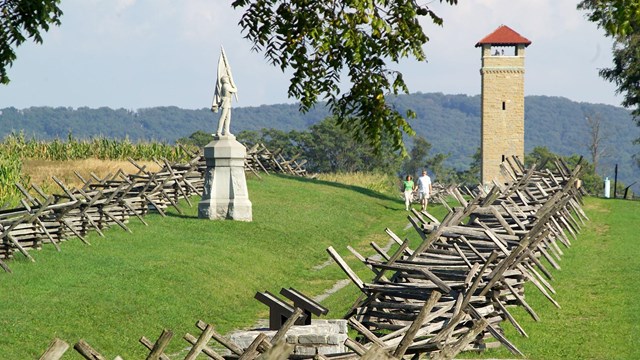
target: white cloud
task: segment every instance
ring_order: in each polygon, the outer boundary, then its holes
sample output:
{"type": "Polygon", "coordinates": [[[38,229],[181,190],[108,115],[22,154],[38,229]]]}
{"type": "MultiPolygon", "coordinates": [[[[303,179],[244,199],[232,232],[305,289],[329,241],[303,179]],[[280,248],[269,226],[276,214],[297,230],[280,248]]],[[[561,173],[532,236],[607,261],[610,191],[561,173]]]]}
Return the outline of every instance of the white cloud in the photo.
{"type": "MultiPolygon", "coordinates": [[[[73,106],[105,106],[135,108],[159,105],[174,105],[190,108],[206,107],[210,99],[220,45],[224,46],[234,70],[234,77],[241,91],[242,106],[287,102],[288,76],[268,64],[261,53],[251,52],[251,43],[243,38],[238,23],[242,12],[231,8],[228,0],[66,0],[60,3],[64,13],[61,27],[52,29],[45,37],[44,45],[26,44],[19,49],[18,59],[9,73],[14,81],[8,86],[0,87],[0,106],[28,107],[34,105],[73,106]]],[[[406,60],[393,67],[403,72],[412,91],[478,94],[480,89],[480,51],[474,47],[475,43],[504,23],[534,42],[527,52],[526,90],[528,94],[562,95],[576,100],[617,103],[612,86],[598,77],[597,68],[607,66],[610,61],[610,43],[593,24],[584,19],[584,14],[575,9],[576,2],[552,0],[465,0],[454,6],[436,1],[427,2],[429,6],[444,19],[444,27],[438,27],[425,19],[424,28],[431,40],[425,47],[428,63],[406,60]]]]}

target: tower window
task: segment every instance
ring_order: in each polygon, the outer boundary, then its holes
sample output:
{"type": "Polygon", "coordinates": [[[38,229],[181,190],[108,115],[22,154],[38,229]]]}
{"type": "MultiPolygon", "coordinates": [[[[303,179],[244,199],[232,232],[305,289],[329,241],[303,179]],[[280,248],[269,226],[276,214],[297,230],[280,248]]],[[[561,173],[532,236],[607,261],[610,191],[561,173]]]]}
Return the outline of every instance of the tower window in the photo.
{"type": "Polygon", "coordinates": [[[506,110],[506,104],[503,100],[502,105],[502,110],[506,110]]]}

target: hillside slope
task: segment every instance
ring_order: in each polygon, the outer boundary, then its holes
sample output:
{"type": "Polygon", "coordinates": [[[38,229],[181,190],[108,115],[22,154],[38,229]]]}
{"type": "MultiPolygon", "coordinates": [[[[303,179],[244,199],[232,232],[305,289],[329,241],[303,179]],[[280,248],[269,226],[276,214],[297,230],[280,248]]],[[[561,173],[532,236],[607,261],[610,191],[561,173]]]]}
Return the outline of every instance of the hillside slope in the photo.
{"type": "MultiPolygon", "coordinates": [[[[75,137],[82,138],[100,135],[111,138],[122,138],[156,140],[171,142],[199,130],[212,130],[217,122],[217,115],[206,109],[188,110],[175,107],[160,107],[135,110],[100,108],[98,109],[33,107],[28,109],[5,108],[0,110],[0,138],[13,131],[23,131],[26,135],[44,139],[63,138],[71,131],[75,137]]],[[[636,126],[629,112],[623,108],[607,105],[575,102],[562,97],[528,96],[525,102],[525,147],[527,152],[537,146],[546,146],[552,151],[562,155],[580,154],[587,156],[589,131],[585,116],[597,114],[603,119],[606,153],[601,162],[601,173],[612,178],[614,165],[619,163],[620,179],[628,184],[640,179],[640,171],[632,156],[638,152],[638,147],[633,145],[633,140],[640,137],[640,128],[636,126]]],[[[438,93],[403,95],[393,100],[393,104],[402,114],[407,109],[413,109],[418,117],[410,121],[416,132],[432,143],[434,153],[451,153],[448,165],[461,169],[467,168],[474,153],[480,144],[480,96],[448,95],[438,93]]],[[[328,116],[328,110],[321,105],[306,114],[300,114],[297,105],[280,104],[237,108],[233,110],[232,128],[235,133],[245,130],[258,130],[262,128],[275,128],[286,131],[293,130],[302,130],[328,116]]]]}
{"type": "MultiPolygon", "coordinates": [[[[402,238],[419,239],[413,228],[406,232],[406,214],[400,201],[363,188],[307,179],[266,176],[262,180],[248,179],[254,214],[254,222],[203,221],[196,218],[196,207],[188,209],[183,202],[184,216],[172,210],[168,217],[147,216],[148,228],[135,219],[130,224],[133,235],[116,228],[105,232],[106,238],[89,235],[90,247],[74,239],[61,244],[61,253],[50,246],[34,254],[37,263],[17,260],[11,262],[12,274],[0,273],[0,335],[0,359],[37,359],[52,338],[58,337],[72,344],[83,338],[109,359],[119,355],[126,359],[142,358],[148,354],[137,341],[142,335],[155,341],[163,328],[172,329],[175,334],[167,353],[185,355],[181,334],[198,332],[193,325],[198,318],[212,324],[221,333],[254,325],[257,319],[267,317],[267,308],[252,298],[256,291],[278,292],[281,287],[293,287],[311,296],[324,292],[346,276],[335,264],[327,261],[326,247],[331,245],[346,257],[348,244],[365,254],[371,240],[383,246],[388,240],[383,228],[389,227],[402,238]]],[[[635,346],[640,325],[640,302],[634,300],[640,282],[640,243],[635,232],[640,221],[640,202],[586,198],[585,209],[590,219],[570,248],[563,248],[562,270],[554,271],[555,298],[562,304],[561,310],[553,307],[541,293],[528,286],[526,299],[542,318],[536,323],[520,306],[512,313],[531,336],[522,338],[505,322],[506,335],[531,359],[638,359],[640,348],[635,346]]],[[[330,308],[329,317],[340,317],[359,295],[355,286],[351,284],[322,303],[330,308]]],[[[466,354],[471,358],[514,358],[504,348],[484,354],[466,354]]],[[[374,275],[363,265],[350,261],[355,270],[367,281],[374,275]]],[[[441,220],[445,210],[440,206],[429,207],[441,220]]],[[[64,359],[82,359],[69,350],[64,359]]]]}
{"type": "MultiPolygon", "coordinates": [[[[72,343],[84,339],[110,360],[119,354],[126,359],[145,358],[145,350],[138,342],[141,336],[156,339],[164,327],[177,333],[167,353],[176,353],[187,347],[180,335],[197,331],[193,325],[199,319],[213,324],[220,333],[254,325],[258,319],[268,317],[268,308],[252,298],[257,291],[279,292],[282,287],[293,287],[310,296],[322,294],[345,276],[338,267],[328,262],[327,247],[332,245],[344,252],[348,244],[366,250],[372,240],[383,246],[389,241],[384,229],[389,227],[400,236],[405,237],[406,215],[400,197],[392,198],[363,188],[321,181],[271,175],[259,180],[249,177],[248,186],[253,208],[253,222],[201,220],[197,218],[197,203],[191,209],[182,201],[183,216],[172,209],[165,219],[156,214],[147,216],[148,228],[134,218],[129,225],[132,235],[116,227],[105,232],[105,239],[92,232],[87,238],[91,247],[74,238],[63,243],[59,253],[50,245],[32,254],[37,262],[32,263],[19,256],[9,264],[13,274],[0,273],[0,359],[37,359],[53,338],[58,337],[72,343]]],[[[341,317],[343,309],[338,309],[328,316],[341,317]]],[[[434,206],[435,213],[441,216],[444,210],[434,206]]],[[[64,359],[81,359],[78,355],[68,357],[64,359]]]]}

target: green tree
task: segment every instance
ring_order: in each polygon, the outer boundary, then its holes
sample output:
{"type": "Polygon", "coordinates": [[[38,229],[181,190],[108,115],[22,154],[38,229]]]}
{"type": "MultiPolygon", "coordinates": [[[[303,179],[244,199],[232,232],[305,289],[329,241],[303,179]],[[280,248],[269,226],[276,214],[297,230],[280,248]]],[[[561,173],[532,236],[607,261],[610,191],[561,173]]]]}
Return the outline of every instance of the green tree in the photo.
{"type": "Polygon", "coordinates": [[[552,152],[547,147],[539,146],[534,148],[531,152],[525,155],[525,164],[527,167],[535,164],[539,168],[545,168],[553,170],[556,168],[554,161],[560,158],[573,170],[579,163],[583,169],[580,177],[582,181],[582,185],[587,192],[592,195],[598,195],[602,193],[603,182],[603,178],[595,172],[595,167],[581,156],[576,154],[561,157],[552,152]]]}
{"type": "MultiPolygon", "coordinates": [[[[603,191],[603,185],[604,181],[602,177],[595,173],[595,169],[592,164],[587,161],[580,155],[574,154],[574,155],[563,157],[563,158],[570,168],[573,168],[579,164],[580,164],[583,169],[582,175],[580,177],[582,181],[582,185],[588,194],[595,196],[602,195],[603,191]]],[[[611,194],[613,195],[613,190],[611,194]]]]}
{"type": "Polygon", "coordinates": [[[427,169],[428,169],[432,172],[434,176],[432,181],[441,183],[448,184],[455,182],[455,173],[454,169],[445,166],[444,163],[445,160],[451,156],[448,154],[438,153],[427,159],[425,164],[427,169]]]}
{"type": "Polygon", "coordinates": [[[433,145],[424,138],[420,136],[415,136],[413,144],[408,156],[405,160],[402,167],[403,176],[410,175],[415,178],[418,173],[424,168],[430,151],[433,145]]]}
{"type": "Polygon", "coordinates": [[[474,186],[480,183],[480,174],[481,170],[482,158],[481,148],[479,146],[476,151],[472,157],[472,161],[468,169],[457,173],[457,182],[466,185],[470,186],[474,186]]]}
{"type": "Polygon", "coordinates": [[[240,132],[237,137],[238,141],[250,147],[261,142],[266,148],[273,152],[280,152],[289,157],[299,154],[301,150],[299,143],[299,139],[302,133],[295,131],[286,132],[284,131],[272,128],[263,128],[259,131],[251,130],[245,130],[240,132]]]}
{"type": "Polygon", "coordinates": [[[415,177],[419,175],[422,169],[427,169],[434,176],[433,180],[441,183],[450,184],[458,182],[458,173],[452,168],[444,165],[445,160],[451,156],[447,154],[438,153],[430,156],[432,145],[427,140],[419,136],[414,139],[413,146],[409,152],[409,156],[404,160],[402,167],[402,176],[411,175],[415,177]]]}
{"type": "Polygon", "coordinates": [[[401,164],[401,156],[394,152],[390,143],[383,138],[380,152],[374,153],[371,146],[355,140],[357,136],[339,127],[335,118],[328,118],[310,127],[309,131],[301,133],[298,139],[302,152],[302,157],[308,161],[308,170],[315,172],[346,172],[375,171],[385,173],[397,173],[401,164]]]}
{"type": "Polygon", "coordinates": [[[11,66],[16,58],[15,49],[29,38],[38,43],[42,43],[41,31],[48,31],[51,24],[59,25],[62,12],[58,6],[61,0],[0,0],[0,84],[9,84],[9,78],[7,74],[7,68],[11,66]]]}
{"type": "MultiPolygon", "coordinates": [[[[319,0],[234,0],[231,6],[246,9],[240,22],[246,38],[253,42],[255,51],[263,51],[269,62],[285,71],[290,68],[292,75],[288,92],[289,96],[300,100],[301,111],[307,111],[315,105],[320,97],[326,99],[339,125],[349,131],[361,141],[366,139],[376,152],[382,151],[383,141],[389,141],[394,149],[404,152],[403,133],[414,134],[407,120],[395,109],[386,102],[388,95],[408,91],[401,73],[387,67],[387,61],[398,62],[400,58],[412,57],[423,62],[425,56],[422,47],[429,39],[419,23],[419,17],[426,16],[440,26],[443,20],[425,5],[420,5],[414,0],[366,0],[362,1],[348,0],[323,1],[319,0]],[[341,85],[349,83],[350,91],[341,93],[341,85]]],[[[451,4],[457,4],[457,0],[439,0],[451,4]]],[[[406,117],[416,116],[412,111],[407,111],[406,117]]]]}
{"type": "Polygon", "coordinates": [[[624,96],[622,105],[629,108],[633,108],[632,113],[640,127],[640,2],[636,0],[583,0],[578,5],[578,9],[587,11],[587,18],[604,30],[605,34],[615,40],[612,51],[613,57],[613,67],[601,69],[599,72],[602,77],[616,84],[618,93],[624,96]]]}
{"type": "Polygon", "coordinates": [[[190,135],[189,137],[185,137],[177,139],[176,142],[182,144],[187,145],[191,145],[199,147],[204,147],[213,140],[213,135],[201,130],[198,130],[190,135]]]}
{"type": "Polygon", "coordinates": [[[525,155],[525,166],[529,167],[534,165],[540,168],[556,169],[555,168],[554,162],[559,156],[552,152],[545,146],[535,146],[531,152],[525,155]]]}
{"type": "Polygon", "coordinates": [[[291,131],[287,132],[272,128],[264,128],[260,130],[262,142],[272,151],[279,151],[289,156],[297,155],[300,151],[300,148],[298,142],[299,133],[296,131],[291,131]]]}
{"type": "Polygon", "coordinates": [[[261,138],[260,132],[259,132],[255,130],[244,130],[237,134],[237,141],[238,141],[244,144],[245,146],[250,147],[262,141],[261,138]]]}

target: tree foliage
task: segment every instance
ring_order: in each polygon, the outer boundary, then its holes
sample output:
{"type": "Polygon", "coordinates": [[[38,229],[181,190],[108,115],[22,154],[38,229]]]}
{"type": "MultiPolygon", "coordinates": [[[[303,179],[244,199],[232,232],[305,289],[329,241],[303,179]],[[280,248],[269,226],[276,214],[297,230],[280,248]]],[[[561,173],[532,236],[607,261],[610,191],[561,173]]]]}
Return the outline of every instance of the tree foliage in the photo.
{"type": "Polygon", "coordinates": [[[307,161],[307,170],[314,172],[358,172],[362,171],[373,172],[396,173],[400,166],[402,159],[392,148],[389,141],[383,139],[380,152],[374,153],[370,145],[356,141],[354,135],[338,126],[336,119],[330,117],[312,126],[306,131],[294,131],[286,132],[274,129],[263,129],[259,131],[243,131],[238,134],[238,140],[250,146],[261,141],[270,151],[281,151],[290,157],[298,155],[307,161]]]}
{"type": "MultiPolygon", "coordinates": [[[[268,61],[284,70],[289,69],[293,71],[288,92],[289,96],[301,100],[300,109],[307,112],[322,98],[326,100],[341,127],[349,131],[361,141],[366,140],[376,152],[380,151],[384,139],[389,139],[394,149],[404,151],[403,133],[413,134],[413,130],[402,114],[386,102],[388,95],[409,92],[400,72],[390,69],[387,65],[388,61],[397,62],[402,58],[412,57],[421,61],[426,59],[422,47],[429,39],[419,23],[419,17],[427,17],[440,26],[443,21],[426,5],[418,5],[415,0],[234,0],[231,6],[245,9],[240,24],[247,38],[253,42],[255,51],[263,51],[268,61]],[[342,94],[341,84],[349,83],[350,90],[342,94]]],[[[458,0],[439,0],[451,4],[456,4],[458,0]]],[[[407,110],[406,117],[414,116],[413,112],[407,110]]]]}
{"type": "Polygon", "coordinates": [[[0,84],[5,84],[9,83],[9,78],[7,74],[7,68],[11,66],[16,58],[15,49],[25,41],[30,38],[37,43],[42,43],[41,31],[48,31],[51,24],[55,25],[59,25],[62,12],[58,6],[61,0],[0,0],[0,84]]]}
{"type": "Polygon", "coordinates": [[[640,126],[640,3],[636,0],[584,0],[578,4],[578,9],[586,10],[588,19],[602,28],[607,36],[615,39],[612,52],[614,65],[610,68],[600,69],[600,75],[607,80],[616,84],[618,93],[623,94],[624,98],[622,105],[629,108],[634,108],[632,114],[640,126]]]}
{"type": "Polygon", "coordinates": [[[198,130],[187,137],[183,137],[176,140],[176,142],[180,144],[193,146],[200,147],[204,147],[215,138],[213,135],[201,130],[198,130]]]}
{"type": "Polygon", "coordinates": [[[562,159],[573,170],[579,163],[583,169],[583,171],[581,175],[582,185],[589,194],[597,196],[602,193],[603,185],[603,178],[595,172],[595,168],[592,163],[588,162],[582,156],[575,154],[567,156],[561,156],[554,153],[545,146],[537,146],[529,153],[525,155],[525,166],[535,166],[539,168],[544,168],[552,170],[556,170],[555,160],[562,159]]]}
{"type": "Polygon", "coordinates": [[[422,169],[426,167],[427,158],[432,148],[432,144],[430,143],[424,138],[420,136],[416,136],[414,139],[413,144],[408,156],[405,160],[402,167],[402,172],[404,176],[409,175],[413,176],[414,178],[420,173],[422,169]]]}

